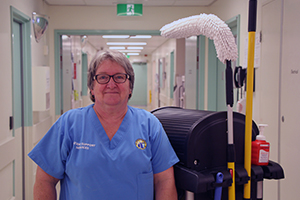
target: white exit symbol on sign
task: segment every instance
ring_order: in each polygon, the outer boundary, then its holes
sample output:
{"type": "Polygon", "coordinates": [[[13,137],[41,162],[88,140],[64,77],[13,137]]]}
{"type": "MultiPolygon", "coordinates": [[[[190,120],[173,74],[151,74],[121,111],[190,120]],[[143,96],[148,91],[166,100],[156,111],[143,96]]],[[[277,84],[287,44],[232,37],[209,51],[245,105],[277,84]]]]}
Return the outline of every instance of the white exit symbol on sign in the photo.
{"type": "Polygon", "coordinates": [[[134,15],[134,4],[127,4],[127,15],[134,15]]]}

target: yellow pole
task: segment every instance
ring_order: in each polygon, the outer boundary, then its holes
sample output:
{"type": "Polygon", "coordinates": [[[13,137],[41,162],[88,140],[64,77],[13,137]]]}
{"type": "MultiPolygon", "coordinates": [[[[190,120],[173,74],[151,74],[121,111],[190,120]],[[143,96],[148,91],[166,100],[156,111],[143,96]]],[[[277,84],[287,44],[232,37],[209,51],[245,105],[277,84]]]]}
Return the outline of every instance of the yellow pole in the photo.
{"type": "Polygon", "coordinates": [[[244,163],[244,167],[246,170],[250,179],[244,186],[244,199],[251,199],[251,154],[252,132],[252,117],[253,95],[253,89],[254,67],[255,44],[256,21],[257,7],[257,0],[249,0],[248,34],[248,52],[247,73],[246,104],[245,128],[245,148],[244,163]]]}
{"type": "Polygon", "coordinates": [[[234,200],[236,199],[235,196],[236,198],[235,193],[235,163],[233,162],[228,162],[227,165],[228,169],[231,169],[231,173],[232,179],[233,181],[231,186],[229,187],[228,188],[228,200],[234,200]]]}
{"type": "Polygon", "coordinates": [[[150,89],[149,91],[149,102],[151,105],[152,101],[152,93],[150,89]]]}
{"type": "MultiPolygon", "coordinates": [[[[252,131],[252,117],[253,95],[253,89],[254,67],[254,63],[255,41],[255,32],[249,32],[248,35],[248,53],[247,74],[247,84],[246,93],[247,91],[246,100],[246,107],[245,128],[245,150],[244,165],[249,177],[251,177],[251,153],[252,131]]],[[[251,197],[251,181],[249,180],[244,186],[244,199],[250,199],[251,197]]]]}

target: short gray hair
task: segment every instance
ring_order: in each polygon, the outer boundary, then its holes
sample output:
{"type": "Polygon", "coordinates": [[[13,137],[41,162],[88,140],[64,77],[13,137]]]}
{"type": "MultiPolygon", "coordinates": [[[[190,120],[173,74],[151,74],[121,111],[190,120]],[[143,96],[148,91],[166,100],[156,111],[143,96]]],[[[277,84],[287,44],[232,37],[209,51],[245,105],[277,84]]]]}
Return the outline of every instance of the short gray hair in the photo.
{"type": "MultiPolygon", "coordinates": [[[[103,50],[105,51],[100,51],[95,55],[90,63],[88,71],[88,76],[87,85],[90,90],[92,90],[94,86],[94,77],[98,68],[101,64],[102,62],[106,60],[110,60],[117,63],[122,67],[123,67],[126,73],[130,76],[129,80],[130,82],[129,86],[132,92],[133,90],[135,77],[133,68],[130,62],[126,56],[122,53],[118,51],[114,50],[103,50]]],[[[90,98],[94,103],[95,101],[95,96],[90,93],[90,98]]],[[[130,93],[129,98],[130,99],[132,95],[130,93]]]]}

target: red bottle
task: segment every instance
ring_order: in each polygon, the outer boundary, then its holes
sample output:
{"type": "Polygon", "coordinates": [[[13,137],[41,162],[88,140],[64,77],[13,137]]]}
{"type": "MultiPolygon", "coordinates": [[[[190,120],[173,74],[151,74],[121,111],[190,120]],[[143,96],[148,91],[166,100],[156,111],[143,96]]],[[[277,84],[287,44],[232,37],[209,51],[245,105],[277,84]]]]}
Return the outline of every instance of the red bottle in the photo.
{"type": "Polygon", "coordinates": [[[251,159],[251,163],[255,165],[268,165],[269,161],[269,155],[270,147],[270,143],[266,141],[266,139],[264,135],[262,134],[263,130],[263,128],[267,125],[260,125],[260,134],[256,136],[256,140],[254,141],[252,141],[252,150],[251,159]]]}

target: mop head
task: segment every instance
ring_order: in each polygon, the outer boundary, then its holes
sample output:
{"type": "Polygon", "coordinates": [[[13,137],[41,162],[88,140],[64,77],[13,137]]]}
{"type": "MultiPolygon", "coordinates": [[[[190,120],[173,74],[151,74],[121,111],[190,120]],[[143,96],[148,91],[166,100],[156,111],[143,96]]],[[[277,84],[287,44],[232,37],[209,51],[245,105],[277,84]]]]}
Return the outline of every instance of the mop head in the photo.
{"type": "Polygon", "coordinates": [[[164,26],[160,29],[161,35],[167,38],[187,38],[193,36],[203,35],[214,41],[215,47],[217,52],[217,56],[221,62],[225,64],[226,60],[236,61],[238,57],[237,46],[235,42],[234,37],[230,29],[226,23],[220,19],[216,15],[210,14],[199,14],[201,15],[191,16],[186,18],[180,19],[164,26]]]}

